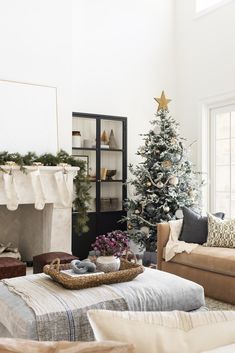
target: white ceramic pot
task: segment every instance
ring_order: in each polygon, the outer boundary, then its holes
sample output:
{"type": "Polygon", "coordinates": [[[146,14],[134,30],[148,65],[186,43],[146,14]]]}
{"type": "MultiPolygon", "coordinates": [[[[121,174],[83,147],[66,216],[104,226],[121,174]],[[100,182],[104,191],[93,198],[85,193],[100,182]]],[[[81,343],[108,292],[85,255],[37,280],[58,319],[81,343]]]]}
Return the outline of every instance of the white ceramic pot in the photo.
{"type": "Polygon", "coordinates": [[[108,272],[114,272],[119,270],[120,266],[120,259],[114,256],[99,256],[96,261],[97,270],[107,273],[108,272]]]}
{"type": "Polygon", "coordinates": [[[73,135],[75,136],[72,136],[72,146],[76,148],[78,148],[82,147],[82,141],[81,136],[77,135],[73,135]]]}

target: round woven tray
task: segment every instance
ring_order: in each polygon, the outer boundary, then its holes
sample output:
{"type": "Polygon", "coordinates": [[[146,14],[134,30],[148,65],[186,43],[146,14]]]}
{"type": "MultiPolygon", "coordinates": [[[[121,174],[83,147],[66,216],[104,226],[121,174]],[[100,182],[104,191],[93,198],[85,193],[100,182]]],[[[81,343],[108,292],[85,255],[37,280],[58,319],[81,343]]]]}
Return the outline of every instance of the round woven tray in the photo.
{"type": "Polygon", "coordinates": [[[130,262],[126,260],[121,258],[120,270],[116,272],[111,272],[103,274],[88,276],[84,276],[72,277],[64,273],[59,272],[62,270],[70,269],[70,264],[60,264],[60,259],[56,258],[50,265],[44,265],[43,272],[51,277],[55,281],[59,283],[64,287],[68,289],[82,289],[99,286],[103,284],[109,284],[125,282],[133,280],[133,279],[144,271],[144,267],[138,264],[130,262]]]}

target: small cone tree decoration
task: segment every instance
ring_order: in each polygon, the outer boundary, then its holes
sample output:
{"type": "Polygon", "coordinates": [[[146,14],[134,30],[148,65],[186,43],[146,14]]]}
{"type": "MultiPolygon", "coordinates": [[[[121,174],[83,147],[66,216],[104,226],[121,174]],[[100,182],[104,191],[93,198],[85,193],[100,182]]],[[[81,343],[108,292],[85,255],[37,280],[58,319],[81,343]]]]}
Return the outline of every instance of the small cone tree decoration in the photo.
{"type": "Polygon", "coordinates": [[[158,107],[156,117],[151,123],[154,127],[147,134],[143,134],[144,138],[144,145],[139,148],[137,152],[144,160],[135,167],[129,164],[129,168],[134,177],[129,183],[134,190],[134,196],[125,201],[125,207],[128,212],[125,218],[130,235],[130,238],[142,248],[151,251],[156,251],[156,227],[157,223],[164,222],[178,218],[181,213],[180,210],[183,205],[199,211],[200,193],[200,188],[201,184],[198,180],[198,173],[195,172],[191,163],[187,157],[187,150],[184,146],[184,139],[180,137],[178,129],[179,125],[169,114],[168,107],[170,100],[166,98],[163,91],[161,97],[155,99],[158,103],[158,107]]]}

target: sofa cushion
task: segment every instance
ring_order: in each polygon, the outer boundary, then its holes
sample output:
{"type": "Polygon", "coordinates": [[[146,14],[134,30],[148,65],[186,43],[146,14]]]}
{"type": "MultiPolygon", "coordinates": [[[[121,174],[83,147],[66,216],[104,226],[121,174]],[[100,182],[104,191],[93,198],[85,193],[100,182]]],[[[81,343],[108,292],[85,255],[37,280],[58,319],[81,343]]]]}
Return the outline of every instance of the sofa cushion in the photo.
{"type": "Polygon", "coordinates": [[[200,245],[189,254],[185,253],[178,254],[171,259],[171,263],[172,262],[192,267],[197,268],[208,271],[227,275],[235,277],[235,249],[227,248],[209,247],[205,247],[200,245]]]}
{"type": "MultiPolygon", "coordinates": [[[[181,235],[180,234],[179,240],[184,241],[188,243],[193,243],[202,244],[206,242],[207,241],[208,231],[208,221],[207,217],[203,217],[197,213],[190,209],[186,207],[182,208],[184,218],[183,219],[183,223],[181,235]]],[[[214,214],[214,217],[215,216],[222,219],[224,218],[224,213],[220,212],[214,214]]]]}
{"type": "Polygon", "coordinates": [[[125,343],[113,342],[109,341],[101,342],[66,342],[68,341],[51,342],[35,341],[19,339],[9,338],[1,338],[0,343],[0,352],[3,353],[134,353],[133,346],[125,343]]]}
{"type": "Polygon", "coordinates": [[[221,220],[217,218],[210,214],[208,214],[208,238],[206,244],[203,245],[207,246],[233,248],[235,248],[235,219],[233,219],[221,220]]]}
{"type": "Polygon", "coordinates": [[[136,348],[135,353],[197,353],[234,343],[235,337],[235,332],[234,328],[235,322],[235,311],[201,311],[190,313],[180,311],[162,312],[146,312],[95,310],[88,310],[88,317],[94,332],[96,340],[115,340],[134,344],[136,348]]]}

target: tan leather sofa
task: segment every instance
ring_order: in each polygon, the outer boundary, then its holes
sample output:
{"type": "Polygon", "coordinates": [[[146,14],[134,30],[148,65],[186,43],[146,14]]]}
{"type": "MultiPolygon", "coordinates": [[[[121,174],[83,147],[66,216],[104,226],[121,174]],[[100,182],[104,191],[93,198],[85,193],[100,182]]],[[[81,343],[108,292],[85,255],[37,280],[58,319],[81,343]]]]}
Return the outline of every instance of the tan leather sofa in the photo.
{"type": "Polygon", "coordinates": [[[205,295],[228,303],[235,304],[235,249],[229,248],[208,247],[204,247],[200,245],[189,254],[185,253],[177,254],[170,261],[166,262],[164,259],[164,250],[169,238],[170,228],[168,223],[162,223],[157,225],[158,230],[157,243],[157,265],[159,270],[161,270],[172,273],[179,276],[193,281],[203,286],[205,291],[205,295]]]}

